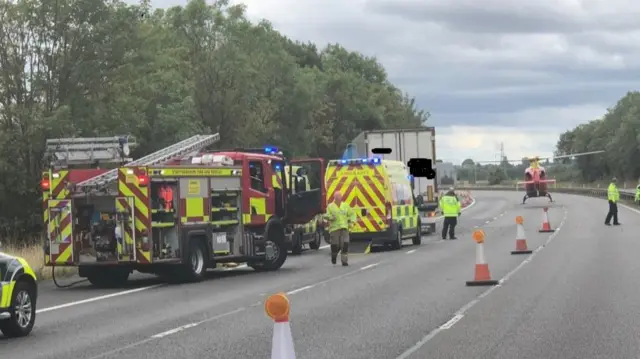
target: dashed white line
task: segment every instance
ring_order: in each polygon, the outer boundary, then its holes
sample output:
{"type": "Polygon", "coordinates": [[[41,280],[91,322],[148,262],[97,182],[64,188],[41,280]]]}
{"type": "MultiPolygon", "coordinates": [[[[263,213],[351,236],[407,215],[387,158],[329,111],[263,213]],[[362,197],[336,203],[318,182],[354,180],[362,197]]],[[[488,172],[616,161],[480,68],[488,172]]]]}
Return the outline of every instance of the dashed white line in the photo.
{"type": "Polygon", "coordinates": [[[292,290],[286,293],[286,294],[291,295],[304,291],[310,289],[314,287],[314,285],[309,285],[296,289],[292,290]]]}
{"type": "Polygon", "coordinates": [[[69,307],[93,302],[108,299],[119,296],[131,294],[155,288],[166,285],[167,284],[158,284],[154,285],[128,290],[100,296],[92,297],[87,299],[76,301],[70,302],[63,304],[45,308],[37,309],[35,314],[39,314],[69,307]]]}
{"type": "Polygon", "coordinates": [[[457,314],[459,315],[456,315],[447,322],[441,326],[440,327],[441,330],[449,329],[450,328],[461,319],[465,316],[461,314],[457,314]]]}
{"type": "Polygon", "coordinates": [[[360,270],[364,270],[372,268],[380,264],[380,262],[376,262],[378,263],[374,263],[366,266],[361,267],[360,270]]]}
{"type": "Polygon", "coordinates": [[[442,330],[450,328],[464,317],[465,313],[478,303],[483,298],[487,296],[495,290],[503,286],[506,281],[527,263],[531,262],[532,259],[557,236],[564,224],[568,216],[568,211],[564,208],[564,215],[562,221],[556,229],[554,233],[549,236],[545,243],[538,247],[533,253],[529,255],[527,259],[499,280],[499,284],[490,288],[481,294],[475,299],[468,303],[455,313],[454,317],[452,318],[443,325],[435,329],[429,333],[413,346],[400,355],[395,359],[405,359],[412,355],[426,344],[442,330]]]}
{"type": "Polygon", "coordinates": [[[160,333],[151,336],[151,338],[157,339],[165,337],[169,335],[177,333],[186,329],[192,328],[202,324],[226,317],[235,314],[239,313],[247,309],[243,307],[232,311],[208,318],[202,321],[191,323],[160,333]]]}
{"type": "Polygon", "coordinates": [[[325,249],[330,247],[330,245],[323,245],[325,246],[320,246],[319,248],[320,250],[325,249]]]}
{"type": "Polygon", "coordinates": [[[411,254],[417,251],[414,249],[412,250],[410,250],[405,253],[407,254],[411,254]]]}
{"type": "Polygon", "coordinates": [[[190,323],[167,331],[160,333],[154,335],[143,340],[132,343],[94,356],[88,359],[95,359],[107,357],[116,354],[125,350],[133,348],[167,336],[181,331],[190,328],[225,317],[242,312],[247,309],[243,307],[237,309],[233,311],[228,312],[209,318],[199,322],[190,323]]]}

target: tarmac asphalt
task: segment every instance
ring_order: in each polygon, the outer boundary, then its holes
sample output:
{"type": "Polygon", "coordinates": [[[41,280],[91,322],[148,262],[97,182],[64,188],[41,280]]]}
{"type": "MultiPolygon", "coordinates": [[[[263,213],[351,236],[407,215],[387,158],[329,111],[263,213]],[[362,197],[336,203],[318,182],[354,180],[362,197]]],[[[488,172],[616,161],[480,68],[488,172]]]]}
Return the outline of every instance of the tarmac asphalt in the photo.
{"type": "Polygon", "coordinates": [[[602,225],[608,204],[603,199],[557,194],[552,205],[544,199],[532,199],[522,206],[518,193],[473,191],[477,202],[462,214],[455,241],[441,241],[439,235],[424,237],[421,246],[412,246],[409,240],[401,250],[351,255],[349,268],[330,265],[328,248],[289,257],[281,270],[271,273],[256,273],[247,268],[211,271],[209,280],[195,284],[168,285],[151,276],[135,275],[126,289],[96,290],[84,283],[67,289],[57,289],[50,283],[41,283],[36,326],[30,337],[8,340],[0,336],[0,357],[25,359],[162,358],[226,359],[269,358],[273,323],[264,312],[264,301],[269,294],[288,291],[292,307],[291,322],[297,359],[371,359],[502,358],[507,359],[640,358],[640,294],[635,287],[640,270],[638,233],[640,229],[640,211],[620,207],[620,227],[602,225]],[[476,248],[470,233],[477,226],[486,232],[485,251],[493,279],[502,280],[496,287],[466,287],[465,282],[473,279],[476,248]],[[532,255],[512,255],[516,235],[515,216],[524,216],[528,246],[535,251],[532,255]],[[545,205],[549,205],[549,219],[555,233],[538,233],[545,205]]]}

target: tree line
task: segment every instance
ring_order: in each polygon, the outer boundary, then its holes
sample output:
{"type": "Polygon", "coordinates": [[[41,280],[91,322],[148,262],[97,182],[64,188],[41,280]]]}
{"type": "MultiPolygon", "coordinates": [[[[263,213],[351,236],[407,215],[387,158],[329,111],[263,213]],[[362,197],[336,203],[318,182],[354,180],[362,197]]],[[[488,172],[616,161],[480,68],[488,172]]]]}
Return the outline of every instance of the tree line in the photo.
{"type": "Polygon", "coordinates": [[[164,9],[152,9],[149,0],[135,6],[118,1],[90,0],[63,0],[19,1],[0,0],[0,205],[0,237],[23,238],[41,229],[41,196],[38,185],[43,167],[44,142],[48,138],[73,137],[98,137],[128,134],[135,136],[139,145],[132,156],[138,157],[198,133],[221,133],[220,147],[276,145],[287,150],[287,155],[338,158],[348,142],[364,130],[424,126],[430,114],[417,109],[414,99],[390,83],[385,69],[374,59],[332,43],[321,49],[314,44],[295,41],[277,32],[268,21],[253,23],[247,20],[244,5],[232,5],[226,0],[208,4],[203,0],[192,0],[185,5],[164,9]]]}
{"type": "MultiPolygon", "coordinates": [[[[640,116],[640,92],[634,91],[628,93],[624,96],[600,118],[578,126],[562,134],[559,139],[555,151],[556,155],[603,150],[607,152],[599,154],[577,157],[573,160],[576,179],[584,182],[607,181],[614,176],[623,181],[637,181],[640,177],[640,116]]],[[[563,162],[568,163],[571,159],[563,162]]]]}

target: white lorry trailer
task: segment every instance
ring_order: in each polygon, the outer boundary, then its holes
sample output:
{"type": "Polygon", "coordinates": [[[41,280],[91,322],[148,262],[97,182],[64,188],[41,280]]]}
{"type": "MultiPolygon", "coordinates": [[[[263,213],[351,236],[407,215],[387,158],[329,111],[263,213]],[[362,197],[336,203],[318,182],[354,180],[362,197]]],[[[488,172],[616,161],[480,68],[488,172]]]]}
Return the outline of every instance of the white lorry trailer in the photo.
{"type": "MultiPolygon", "coordinates": [[[[352,142],[352,147],[359,155],[368,157],[377,156],[389,160],[397,160],[406,163],[413,158],[420,158],[431,159],[434,170],[436,165],[435,142],[435,127],[422,127],[411,129],[381,130],[361,132],[352,142]],[[373,154],[372,150],[376,148],[390,148],[392,152],[388,154],[373,154]]],[[[419,206],[421,214],[423,230],[434,231],[436,227],[429,218],[433,216],[438,206],[438,200],[437,195],[438,191],[436,179],[428,179],[424,177],[415,177],[414,182],[414,196],[421,196],[424,200],[423,204],[419,206]]]]}

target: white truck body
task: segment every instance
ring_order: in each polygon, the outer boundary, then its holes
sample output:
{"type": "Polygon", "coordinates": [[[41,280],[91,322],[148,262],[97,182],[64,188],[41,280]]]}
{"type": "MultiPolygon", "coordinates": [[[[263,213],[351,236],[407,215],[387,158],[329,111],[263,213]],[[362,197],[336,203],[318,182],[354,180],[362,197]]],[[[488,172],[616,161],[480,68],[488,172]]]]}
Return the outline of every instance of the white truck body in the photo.
{"type": "MultiPolygon", "coordinates": [[[[422,158],[431,159],[434,170],[436,165],[435,144],[435,130],[432,126],[414,129],[385,130],[367,131],[361,133],[351,142],[355,145],[358,155],[364,157],[371,157],[375,156],[390,160],[397,160],[406,163],[412,158],[422,158]],[[373,148],[390,148],[393,153],[381,155],[372,153],[373,148]]],[[[435,196],[437,196],[437,185],[435,179],[428,179],[424,177],[414,178],[414,194],[423,196],[426,202],[434,202],[435,196]]]]}

